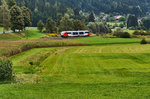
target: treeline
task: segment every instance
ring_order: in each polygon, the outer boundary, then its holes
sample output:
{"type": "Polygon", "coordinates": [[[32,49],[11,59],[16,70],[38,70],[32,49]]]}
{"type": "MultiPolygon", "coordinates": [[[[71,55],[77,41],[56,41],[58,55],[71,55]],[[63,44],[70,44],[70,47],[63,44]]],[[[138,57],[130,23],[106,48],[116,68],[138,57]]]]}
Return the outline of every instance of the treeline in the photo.
{"type": "Polygon", "coordinates": [[[0,16],[0,26],[4,27],[3,33],[4,32],[9,29],[9,28],[15,32],[17,31],[15,30],[20,30],[18,31],[25,29],[25,27],[28,27],[32,25],[32,16],[31,12],[27,7],[23,6],[21,7],[17,6],[17,2],[16,4],[15,0],[1,0],[0,13],[1,13],[0,16]]]}
{"type": "Polygon", "coordinates": [[[42,21],[46,20],[49,16],[53,18],[53,20],[56,20],[58,12],[59,13],[61,13],[64,17],[64,14],[68,12],[72,14],[74,19],[85,19],[80,16],[80,14],[83,12],[87,12],[92,11],[98,15],[101,11],[102,12],[115,15],[116,14],[122,14],[120,15],[127,14],[133,14],[137,16],[141,16],[145,14],[149,11],[149,7],[150,1],[146,0],[142,1],[144,0],[16,0],[18,5],[21,6],[25,6],[29,8],[32,12],[33,16],[33,24],[35,27],[40,18],[42,21]]]}
{"type": "Polygon", "coordinates": [[[88,28],[85,24],[85,22],[77,19],[69,18],[71,17],[67,14],[63,15],[65,16],[58,15],[58,17],[56,21],[54,20],[53,20],[50,16],[47,20],[45,24],[41,19],[37,24],[38,29],[40,32],[51,33],[57,33],[63,31],[79,30],[87,30],[88,28]]]}

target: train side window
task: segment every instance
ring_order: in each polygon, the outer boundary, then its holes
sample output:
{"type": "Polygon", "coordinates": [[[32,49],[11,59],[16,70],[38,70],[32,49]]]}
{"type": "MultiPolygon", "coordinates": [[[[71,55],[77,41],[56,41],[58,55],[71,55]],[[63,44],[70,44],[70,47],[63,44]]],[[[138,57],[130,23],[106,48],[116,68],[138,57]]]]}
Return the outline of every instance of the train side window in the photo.
{"type": "Polygon", "coordinates": [[[84,34],[84,32],[79,32],[79,34],[84,34]]]}
{"type": "Polygon", "coordinates": [[[88,33],[90,32],[86,32],[84,33],[88,33]]]}
{"type": "Polygon", "coordinates": [[[78,35],[78,32],[73,32],[73,35],[78,35]]]}

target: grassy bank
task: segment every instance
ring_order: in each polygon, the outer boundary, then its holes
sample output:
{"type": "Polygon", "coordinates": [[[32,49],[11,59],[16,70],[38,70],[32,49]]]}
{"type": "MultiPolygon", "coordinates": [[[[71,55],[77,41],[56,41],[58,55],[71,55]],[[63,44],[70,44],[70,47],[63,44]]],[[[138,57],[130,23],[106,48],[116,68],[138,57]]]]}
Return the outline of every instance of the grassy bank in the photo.
{"type": "MultiPolygon", "coordinates": [[[[0,56],[11,56],[24,51],[34,48],[51,47],[55,47],[72,46],[95,45],[99,46],[100,45],[120,44],[130,44],[137,43],[139,44],[141,40],[142,39],[134,38],[128,38],[130,39],[124,38],[109,38],[93,37],[87,37],[85,38],[68,39],[55,39],[57,40],[49,39],[42,38],[40,39],[32,39],[16,40],[18,41],[14,40],[1,40],[0,43],[0,52],[1,50],[0,56]]],[[[31,38],[34,38],[32,35],[31,38]]],[[[36,35],[35,37],[37,37],[36,35]]],[[[38,36],[39,38],[39,35],[38,36]]]]}

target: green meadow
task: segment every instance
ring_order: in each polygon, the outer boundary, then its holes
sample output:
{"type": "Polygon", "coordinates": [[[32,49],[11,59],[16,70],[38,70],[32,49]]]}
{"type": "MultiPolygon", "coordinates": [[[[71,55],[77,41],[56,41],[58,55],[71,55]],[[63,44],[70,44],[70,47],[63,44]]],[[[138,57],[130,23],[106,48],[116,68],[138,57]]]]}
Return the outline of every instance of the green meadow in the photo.
{"type": "Polygon", "coordinates": [[[0,32],[4,30],[2,29],[4,28],[0,27],[0,32]]]}
{"type": "Polygon", "coordinates": [[[10,33],[0,34],[0,40],[16,40],[27,39],[31,39],[40,38],[46,35],[41,33],[35,28],[31,27],[30,28],[29,30],[25,30],[21,32],[17,33],[10,33]]]}
{"type": "Polygon", "coordinates": [[[112,25],[112,26],[116,24],[119,25],[123,23],[124,22],[107,22],[107,24],[112,25]]]}
{"type": "Polygon", "coordinates": [[[14,56],[10,57],[14,65],[14,70],[16,77],[16,81],[11,83],[0,84],[0,97],[8,99],[13,97],[13,99],[75,99],[146,99],[150,98],[150,45],[140,45],[139,43],[141,39],[124,39],[118,38],[110,39],[108,38],[106,39],[98,37],[89,37],[85,38],[69,39],[75,41],[84,43],[89,44],[89,46],[63,47],[39,48],[35,48],[21,53],[14,56]],[[33,65],[30,64],[32,61],[33,65]]]}

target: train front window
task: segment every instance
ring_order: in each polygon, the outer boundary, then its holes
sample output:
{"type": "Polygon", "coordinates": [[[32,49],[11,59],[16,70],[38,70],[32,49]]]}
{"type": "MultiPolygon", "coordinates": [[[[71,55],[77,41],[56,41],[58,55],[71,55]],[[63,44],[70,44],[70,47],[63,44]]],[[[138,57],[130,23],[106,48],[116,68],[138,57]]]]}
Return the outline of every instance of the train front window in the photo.
{"type": "Polygon", "coordinates": [[[67,34],[71,34],[71,32],[67,32],[67,34]]]}

